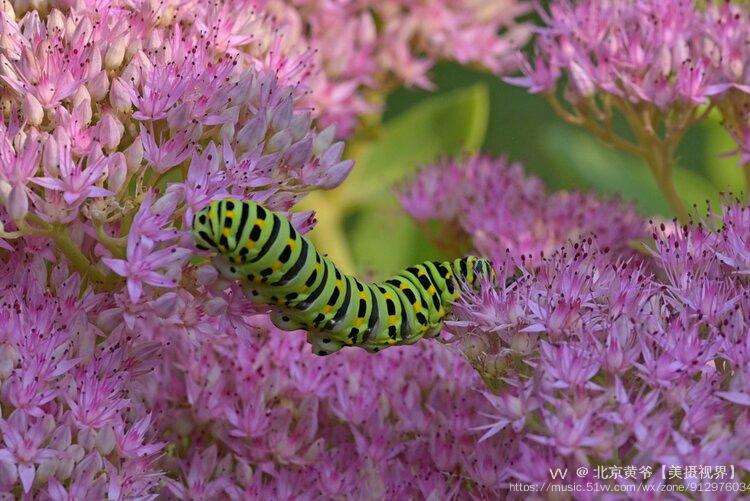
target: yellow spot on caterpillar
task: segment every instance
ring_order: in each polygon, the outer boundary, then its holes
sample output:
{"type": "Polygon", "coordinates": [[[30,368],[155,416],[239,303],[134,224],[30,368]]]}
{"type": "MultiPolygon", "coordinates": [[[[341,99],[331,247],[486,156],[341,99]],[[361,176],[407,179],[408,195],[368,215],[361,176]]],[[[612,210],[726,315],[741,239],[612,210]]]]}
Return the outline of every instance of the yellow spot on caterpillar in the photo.
{"type": "Polygon", "coordinates": [[[342,281],[337,279],[335,285],[337,289],[341,289],[342,285],[342,281]]]}
{"type": "Polygon", "coordinates": [[[390,315],[388,318],[389,324],[393,325],[394,323],[395,325],[396,321],[397,317],[394,315],[390,315]]]}
{"type": "Polygon", "coordinates": [[[390,293],[385,293],[384,296],[385,299],[391,299],[391,297],[392,297],[390,293]]]}
{"type": "Polygon", "coordinates": [[[389,338],[386,340],[389,345],[393,345],[397,343],[397,340],[389,338]]]}
{"type": "Polygon", "coordinates": [[[404,290],[408,289],[408,285],[404,282],[401,282],[400,287],[400,289],[404,290]]]}
{"type": "Polygon", "coordinates": [[[253,249],[255,245],[255,242],[251,241],[248,241],[247,245],[246,243],[246,248],[249,249],[253,249]]]}
{"type": "Polygon", "coordinates": [[[429,294],[434,295],[436,291],[435,287],[431,285],[427,290],[429,294]]]}
{"type": "Polygon", "coordinates": [[[326,314],[331,312],[332,311],[332,307],[329,305],[325,305],[323,308],[323,313],[325,313],[326,314]]]}
{"type": "Polygon", "coordinates": [[[364,291],[359,293],[359,297],[362,299],[366,299],[367,296],[365,292],[364,291]]]}
{"type": "Polygon", "coordinates": [[[278,261],[272,265],[272,269],[275,271],[276,271],[280,270],[283,266],[283,263],[279,261],[278,261]]]}
{"type": "Polygon", "coordinates": [[[415,313],[417,313],[421,312],[422,307],[420,303],[416,302],[414,304],[414,309],[415,313]]]}
{"type": "Polygon", "coordinates": [[[232,233],[231,228],[224,228],[223,231],[223,235],[227,237],[229,237],[232,233]]]}
{"type": "Polygon", "coordinates": [[[364,320],[364,318],[357,318],[354,323],[354,326],[357,327],[361,326],[363,324],[364,320]]]}
{"type": "Polygon", "coordinates": [[[226,211],[225,216],[229,218],[232,218],[234,215],[234,211],[226,211]]]}
{"type": "Polygon", "coordinates": [[[352,340],[347,338],[345,342],[345,344],[350,345],[354,344],[352,340]]]}
{"type": "Polygon", "coordinates": [[[261,228],[262,230],[265,224],[265,220],[257,219],[256,220],[255,224],[261,228]]]}
{"type": "Polygon", "coordinates": [[[293,249],[295,247],[296,243],[297,242],[293,239],[289,239],[288,241],[288,245],[293,249]]]}

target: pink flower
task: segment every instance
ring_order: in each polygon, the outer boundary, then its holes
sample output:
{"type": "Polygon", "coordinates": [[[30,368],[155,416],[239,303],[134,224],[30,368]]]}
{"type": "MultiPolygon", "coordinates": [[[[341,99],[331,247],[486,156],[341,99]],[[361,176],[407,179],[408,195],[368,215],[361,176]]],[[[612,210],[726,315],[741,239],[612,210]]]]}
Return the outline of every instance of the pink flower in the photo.
{"type": "Polygon", "coordinates": [[[94,184],[103,180],[108,162],[107,156],[94,159],[90,157],[86,167],[82,166],[82,161],[74,162],[69,148],[61,145],[59,152],[59,178],[53,177],[33,177],[31,181],[48,189],[62,192],[64,200],[71,206],[77,206],[87,198],[109,196],[115,193],[94,184]]]}
{"type": "Polygon", "coordinates": [[[180,267],[188,260],[191,254],[191,250],[174,245],[154,251],[154,244],[149,240],[142,238],[137,231],[132,231],[128,237],[127,252],[127,259],[102,258],[103,262],[117,274],[127,279],[127,287],[130,300],[135,303],[139,300],[143,293],[143,284],[169,288],[177,286],[180,267]],[[167,268],[166,273],[161,273],[156,270],[167,268]]]}
{"type": "Polygon", "coordinates": [[[0,419],[0,429],[2,433],[5,447],[0,449],[0,460],[9,463],[18,473],[25,493],[29,493],[36,474],[36,465],[56,457],[59,453],[55,450],[42,447],[49,435],[45,421],[50,419],[37,419],[30,423],[25,414],[19,410],[10,415],[8,420],[0,419]]]}
{"type": "Polygon", "coordinates": [[[122,421],[118,421],[115,425],[116,442],[118,450],[124,457],[132,458],[150,456],[163,449],[166,443],[162,442],[158,443],[144,443],[144,437],[150,429],[149,427],[152,418],[151,414],[147,414],[132,425],[129,430],[125,433],[125,425],[122,421]]]}

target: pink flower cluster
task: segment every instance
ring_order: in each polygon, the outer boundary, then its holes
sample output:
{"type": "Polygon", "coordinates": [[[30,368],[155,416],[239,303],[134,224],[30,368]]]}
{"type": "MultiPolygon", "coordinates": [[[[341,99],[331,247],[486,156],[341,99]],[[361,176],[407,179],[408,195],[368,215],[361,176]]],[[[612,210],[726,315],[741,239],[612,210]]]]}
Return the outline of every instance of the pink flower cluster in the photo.
{"type": "MultiPolygon", "coordinates": [[[[356,117],[351,109],[361,112],[377,112],[385,91],[401,84],[432,88],[428,72],[438,60],[444,59],[481,66],[500,75],[516,68],[515,51],[524,45],[530,33],[528,25],[516,23],[516,18],[530,11],[530,4],[523,0],[334,0],[270,0],[267,8],[278,15],[285,27],[292,26],[299,37],[304,37],[316,52],[314,59],[328,80],[313,84],[312,101],[324,112],[323,123],[336,123],[342,132],[351,131],[356,117]]],[[[299,39],[286,40],[291,44],[299,45],[299,39]]]]}
{"type": "MultiPolygon", "coordinates": [[[[725,115],[735,117],[727,126],[747,153],[750,124],[747,95],[750,91],[750,59],[746,44],[750,36],[750,9],[745,5],[729,2],[708,2],[700,8],[694,0],[587,0],[579,2],[557,0],[550,3],[549,11],[539,10],[546,26],[537,29],[533,58],[522,62],[523,77],[508,77],[508,81],[527,87],[533,92],[553,93],[562,80],[567,100],[586,114],[597,107],[589,98],[606,96],[647,107],[652,105],[662,112],[672,108],[681,112],[702,105],[718,104],[725,115]]],[[[683,128],[695,119],[678,116],[666,126],[674,132],[683,128]]],[[[596,120],[603,120],[615,105],[605,100],[596,120]]],[[[639,119],[625,113],[625,117],[631,125],[639,119]]],[[[651,126],[656,127],[656,116],[650,118],[651,126]]]]}
{"type": "MultiPolygon", "coordinates": [[[[558,205],[557,194],[546,200],[532,196],[537,182],[521,180],[520,167],[482,158],[426,169],[402,197],[410,212],[433,216],[460,227],[477,247],[495,258],[499,285],[460,299],[449,327],[464,354],[490,388],[484,393],[494,410],[483,417],[483,439],[500,436],[506,446],[500,452],[510,460],[498,468],[506,482],[550,482],[549,468],[586,468],[587,474],[569,480],[574,483],[613,482],[622,485],[639,485],[645,478],[621,475],[607,480],[594,478],[597,465],[627,466],[657,472],[644,480],[653,486],[663,481],[660,468],[698,466],[734,468],[737,481],[750,480],[750,325],[750,293],[746,278],[750,268],[750,207],[733,203],[695,225],[653,224],[653,245],[637,256],[624,245],[629,235],[638,236],[639,226],[626,208],[604,205],[590,208],[590,232],[576,230],[553,244],[537,256],[530,256],[508,234],[525,235],[528,228],[539,228],[543,245],[548,237],[544,229],[566,228],[553,220],[530,219],[526,213],[539,214],[539,206],[558,205]],[[489,227],[471,223],[479,213],[482,221],[493,221],[489,227]],[[485,233],[500,235],[496,240],[482,238],[485,233]],[[492,175],[478,176],[487,169],[492,175]]],[[[690,484],[691,479],[680,477],[669,482],[690,484]]],[[[571,220],[579,220],[570,206],[571,220]]]]}
{"type": "Polygon", "coordinates": [[[154,301],[153,314],[132,314],[127,322],[116,320],[109,295],[94,293],[62,265],[54,266],[48,280],[44,260],[17,251],[0,269],[1,366],[0,491],[52,499],[148,499],[159,493],[181,499],[311,499],[347,496],[373,498],[452,497],[468,484],[476,495],[491,495],[505,460],[496,453],[502,445],[498,438],[476,445],[477,434],[470,429],[480,413],[492,410],[477,388],[479,376],[461,357],[435,342],[393,349],[375,358],[359,350],[346,351],[329,360],[311,354],[303,333],[281,333],[237,295],[220,316],[215,305],[182,289],[170,300],[167,293],[154,301]]]}
{"type": "MultiPolygon", "coordinates": [[[[343,143],[337,142],[335,125],[318,131],[315,114],[338,113],[335,108],[309,109],[327,76],[318,65],[320,55],[300,38],[292,50],[283,49],[295,32],[267,3],[238,0],[223,2],[49,0],[0,2],[0,425],[0,495],[47,499],[151,499],[157,496],[200,499],[303,498],[350,495],[449,497],[469,483],[477,494],[493,488],[497,441],[478,447],[468,424],[481,407],[491,408],[474,389],[480,378],[460,356],[435,343],[396,349],[375,359],[363,353],[348,352],[325,362],[311,354],[303,336],[279,332],[270,325],[265,311],[251,303],[196,255],[186,228],[193,214],[211,199],[228,195],[251,198],[285,212],[309,191],[334,187],[346,177],[353,163],[342,159],[343,143]]],[[[405,48],[435,58],[449,55],[434,39],[426,49],[424,29],[401,35],[405,48]]],[[[348,73],[341,82],[351,79],[352,96],[382,83],[348,73]]],[[[473,30],[468,9],[460,24],[446,29],[442,40],[473,30]]],[[[292,222],[303,233],[314,224],[313,214],[292,214],[292,222]]],[[[486,27],[473,36],[486,37],[486,27]]]]}
{"type": "Polygon", "coordinates": [[[518,163],[510,164],[505,157],[472,156],[458,160],[448,159],[422,169],[415,178],[399,189],[398,196],[402,205],[412,217],[422,222],[437,221],[441,223],[443,236],[436,236],[438,241],[450,239],[463,243],[467,241],[480,254],[501,263],[508,254],[535,264],[567,240],[595,234],[601,244],[625,252],[629,242],[643,236],[647,227],[634,209],[615,200],[603,201],[590,194],[571,192],[548,193],[539,178],[525,176],[522,166],[518,163]]]}

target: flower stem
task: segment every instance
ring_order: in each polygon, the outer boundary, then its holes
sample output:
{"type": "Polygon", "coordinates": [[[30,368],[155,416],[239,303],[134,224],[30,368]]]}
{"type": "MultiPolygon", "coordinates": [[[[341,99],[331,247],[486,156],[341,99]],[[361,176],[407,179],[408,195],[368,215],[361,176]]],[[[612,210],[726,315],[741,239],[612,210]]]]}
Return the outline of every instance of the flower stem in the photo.
{"type": "Polygon", "coordinates": [[[662,139],[652,136],[646,149],[648,152],[645,159],[653,175],[662,194],[672,210],[680,222],[684,223],[688,222],[690,218],[689,213],[677,191],[674,184],[672,174],[672,167],[675,163],[673,142],[669,139],[662,139]]]}

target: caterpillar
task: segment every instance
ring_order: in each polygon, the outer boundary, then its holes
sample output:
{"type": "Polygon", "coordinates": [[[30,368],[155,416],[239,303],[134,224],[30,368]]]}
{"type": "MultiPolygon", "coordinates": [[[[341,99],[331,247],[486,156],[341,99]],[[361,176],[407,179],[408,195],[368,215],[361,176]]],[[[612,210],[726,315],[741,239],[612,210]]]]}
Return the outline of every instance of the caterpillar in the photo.
{"type": "Polygon", "coordinates": [[[428,261],[407,268],[387,280],[374,283],[365,283],[352,276],[342,273],[331,260],[319,253],[308,239],[298,233],[287,218],[252,201],[227,198],[212,202],[192,217],[192,234],[198,249],[219,251],[212,262],[224,277],[242,281],[244,294],[255,303],[271,305],[271,320],[276,327],[288,331],[306,329],[313,352],[319,355],[328,355],[346,346],[358,346],[373,353],[392,345],[414,343],[424,337],[434,337],[441,331],[443,320],[464,287],[478,289],[482,280],[495,281],[495,271],[489,260],[472,256],[444,262],[428,261]]]}

